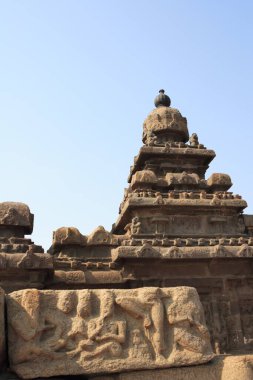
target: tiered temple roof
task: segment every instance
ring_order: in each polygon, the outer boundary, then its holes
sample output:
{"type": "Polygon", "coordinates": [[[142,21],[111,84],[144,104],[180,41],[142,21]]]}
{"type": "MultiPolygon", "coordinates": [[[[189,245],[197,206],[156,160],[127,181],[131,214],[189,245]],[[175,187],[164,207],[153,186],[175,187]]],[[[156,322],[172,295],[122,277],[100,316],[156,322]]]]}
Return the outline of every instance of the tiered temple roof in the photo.
{"type": "Polygon", "coordinates": [[[100,225],[89,235],[83,235],[76,227],[61,227],[53,233],[53,241],[48,253],[44,253],[43,249],[24,236],[32,232],[33,216],[26,205],[7,202],[0,204],[0,284],[7,292],[25,288],[56,289],[103,288],[128,288],[148,286],[192,286],[197,289],[204,307],[213,346],[217,353],[238,351],[243,352],[253,348],[253,270],[253,216],[243,214],[247,204],[239,195],[230,192],[232,183],[228,174],[214,173],[207,180],[204,175],[216,153],[200,142],[196,133],[189,135],[186,118],[175,108],[170,107],[170,99],[162,89],[155,100],[155,108],[146,118],[143,125],[143,145],[135,159],[128,178],[129,184],[120,207],[118,218],[110,233],[100,225]]]}

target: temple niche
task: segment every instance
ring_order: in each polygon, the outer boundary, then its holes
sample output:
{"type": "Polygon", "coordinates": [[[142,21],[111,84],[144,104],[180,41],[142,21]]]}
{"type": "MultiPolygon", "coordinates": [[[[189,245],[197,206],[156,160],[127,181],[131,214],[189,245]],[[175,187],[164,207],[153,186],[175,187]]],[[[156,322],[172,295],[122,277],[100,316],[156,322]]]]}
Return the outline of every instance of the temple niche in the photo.
{"type": "Polygon", "coordinates": [[[231,191],[232,181],[228,174],[214,173],[207,179],[205,174],[216,153],[207,147],[207,143],[200,140],[196,132],[189,133],[186,119],[176,108],[172,108],[170,98],[161,89],[155,100],[155,109],[144,119],[141,147],[132,164],[117,219],[109,232],[101,225],[88,235],[72,226],[62,226],[53,232],[52,245],[45,254],[43,248],[25,236],[33,232],[33,215],[26,204],[10,202],[0,203],[0,282],[1,290],[0,315],[2,366],[8,373],[8,367],[23,379],[55,376],[84,375],[90,379],[97,375],[109,373],[108,379],[128,379],[180,378],[211,379],[252,380],[253,346],[253,216],[243,213],[248,204],[241,196],[231,191]],[[195,366],[212,360],[208,365],[195,366]],[[131,371],[125,378],[124,371],[131,371]]]}

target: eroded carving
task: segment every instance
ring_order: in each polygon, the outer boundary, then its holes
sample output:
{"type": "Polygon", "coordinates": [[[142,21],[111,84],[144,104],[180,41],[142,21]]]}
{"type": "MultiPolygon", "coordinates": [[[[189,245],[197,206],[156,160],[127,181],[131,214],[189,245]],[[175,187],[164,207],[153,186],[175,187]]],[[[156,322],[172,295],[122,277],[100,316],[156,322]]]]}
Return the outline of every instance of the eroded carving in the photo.
{"type": "Polygon", "coordinates": [[[130,226],[130,230],[132,235],[137,235],[141,233],[141,226],[142,228],[141,222],[139,218],[139,216],[138,218],[137,216],[132,219],[132,222],[130,226]]]}
{"type": "Polygon", "coordinates": [[[190,146],[194,147],[198,147],[199,143],[198,136],[196,133],[194,133],[190,136],[189,140],[190,146]]]}
{"type": "Polygon", "coordinates": [[[9,333],[9,351],[11,366],[20,376],[27,378],[46,376],[108,372],[112,372],[127,369],[158,367],[187,364],[194,364],[210,360],[212,356],[208,334],[203,317],[203,312],[195,288],[147,288],[128,290],[92,290],[60,291],[48,290],[42,291],[31,289],[12,293],[7,297],[9,333]]]}
{"type": "Polygon", "coordinates": [[[85,245],[87,240],[86,236],[82,235],[78,229],[74,227],[62,227],[57,229],[57,230],[53,232],[53,245],[81,245],[81,246],[85,245]]]}
{"type": "Polygon", "coordinates": [[[103,226],[99,226],[88,236],[87,243],[89,245],[102,245],[100,244],[106,245],[117,244],[117,237],[113,235],[107,231],[105,229],[103,226]]]}

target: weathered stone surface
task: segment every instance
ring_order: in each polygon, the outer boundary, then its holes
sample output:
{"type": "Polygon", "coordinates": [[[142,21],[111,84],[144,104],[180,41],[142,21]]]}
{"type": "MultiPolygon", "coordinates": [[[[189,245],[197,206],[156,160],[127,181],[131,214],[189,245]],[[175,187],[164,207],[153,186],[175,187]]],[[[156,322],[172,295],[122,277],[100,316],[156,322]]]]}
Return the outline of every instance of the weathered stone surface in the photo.
{"type": "Polygon", "coordinates": [[[16,268],[29,269],[53,269],[53,259],[51,255],[43,253],[34,253],[28,250],[26,253],[15,253],[11,254],[5,253],[0,253],[0,269],[16,268]]]}
{"type": "Polygon", "coordinates": [[[139,244],[138,240],[126,240],[124,245],[116,248],[112,250],[112,260],[117,261],[121,259],[135,259],[139,261],[146,259],[154,259],[169,260],[178,259],[183,260],[185,259],[198,260],[210,258],[234,258],[253,257],[253,241],[250,245],[246,242],[237,246],[233,245],[233,246],[226,244],[226,242],[219,242],[223,239],[213,239],[213,243],[209,241],[209,246],[207,240],[203,238],[203,243],[198,246],[193,241],[189,242],[189,246],[185,246],[185,240],[181,239],[177,239],[176,243],[172,244],[168,239],[162,241],[157,239],[156,244],[146,242],[139,244]]]}
{"type": "Polygon", "coordinates": [[[179,141],[186,142],[189,137],[186,118],[182,116],[180,112],[176,109],[171,107],[162,106],[153,110],[147,117],[144,122],[143,127],[143,142],[145,143],[147,139],[148,132],[152,132],[156,134],[159,138],[159,143],[164,143],[168,141],[179,141]]]}
{"type": "MultiPolygon", "coordinates": [[[[134,288],[149,286],[169,287],[176,286],[188,286],[196,288],[203,304],[212,345],[216,353],[252,352],[253,348],[253,216],[242,214],[247,204],[241,196],[228,191],[232,183],[230,176],[222,173],[215,173],[206,179],[206,172],[216,153],[206,147],[195,132],[189,137],[187,121],[178,110],[169,106],[168,97],[163,93],[158,96],[158,107],[147,116],[143,126],[143,145],[134,159],[128,179],[129,185],[124,191],[123,199],[120,205],[118,219],[112,227],[112,231],[107,233],[101,225],[86,237],[73,227],[59,229],[54,237],[53,244],[49,252],[54,255],[54,275],[50,275],[44,286],[49,288],[74,289],[94,287],[101,288],[119,287],[134,288]]],[[[10,248],[3,244],[5,250],[10,248]]]]}
{"type": "Polygon", "coordinates": [[[113,235],[107,231],[105,229],[103,226],[99,226],[88,236],[87,243],[89,245],[117,245],[118,241],[117,237],[113,235]]]}
{"type": "MultiPolygon", "coordinates": [[[[3,226],[22,227],[25,233],[30,234],[33,228],[33,213],[32,215],[29,208],[26,204],[18,202],[2,202],[0,205],[0,227],[1,225],[0,233],[4,231],[3,226]]],[[[3,235],[1,234],[0,236],[5,236],[5,234],[3,235]]]]}
{"type": "Polygon", "coordinates": [[[208,178],[207,182],[208,186],[210,186],[211,187],[213,191],[226,190],[227,190],[232,186],[232,182],[230,177],[228,174],[220,173],[214,173],[208,178]]]}
{"type": "Polygon", "coordinates": [[[61,227],[54,231],[53,234],[53,246],[64,245],[79,245],[81,246],[86,245],[87,240],[86,236],[82,235],[78,229],[74,227],[61,227]]]}
{"type": "Polygon", "coordinates": [[[93,379],[96,380],[253,380],[253,355],[248,355],[244,356],[240,356],[220,356],[215,358],[211,363],[188,367],[150,370],[142,371],[137,371],[116,375],[93,377],[89,377],[89,380],[93,379]]]}
{"type": "Polygon", "coordinates": [[[0,288],[0,370],[4,365],[6,357],[6,351],[5,346],[6,348],[5,329],[5,317],[4,319],[5,310],[4,312],[5,297],[3,289],[0,288]]]}
{"type": "Polygon", "coordinates": [[[188,287],[168,288],[161,289],[156,287],[127,290],[85,290],[67,291],[49,290],[41,291],[34,289],[13,292],[7,296],[9,351],[9,357],[11,369],[23,378],[49,377],[49,376],[116,372],[133,369],[158,368],[196,364],[209,361],[213,356],[210,346],[209,334],[205,324],[203,311],[196,290],[188,287]]]}

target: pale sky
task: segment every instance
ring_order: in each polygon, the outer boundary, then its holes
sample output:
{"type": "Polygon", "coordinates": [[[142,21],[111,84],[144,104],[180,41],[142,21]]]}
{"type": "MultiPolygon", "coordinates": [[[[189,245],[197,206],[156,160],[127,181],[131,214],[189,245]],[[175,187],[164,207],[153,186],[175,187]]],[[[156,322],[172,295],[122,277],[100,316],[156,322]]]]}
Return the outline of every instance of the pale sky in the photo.
{"type": "Polygon", "coordinates": [[[252,50],[253,32],[253,2],[245,0],[159,0],[153,1],[145,0],[67,0],[0,0],[0,107],[2,182],[0,189],[0,201],[18,201],[27,203],[35,216],[33,240],[48,250],[51,243],[53,229],[63,226],[75,226],[84,234],[88,234],[100,224],[109,230],[116,219],[130,167],[141,146],[142,124],[148,113],[154,108],[153,100],[160,88],[164,88],[172,101],[172,106],[178,108],[188,120],[189,133],[198,133],[200,142],[217,153],[217,157],[210,166],[207,177],[213,172],[223,172],[230,175],[234,184],[232,190],[246,198],[249,206],[244,213],[253,213],[252,180],[253,96],[253,54],[252,50]]]}

